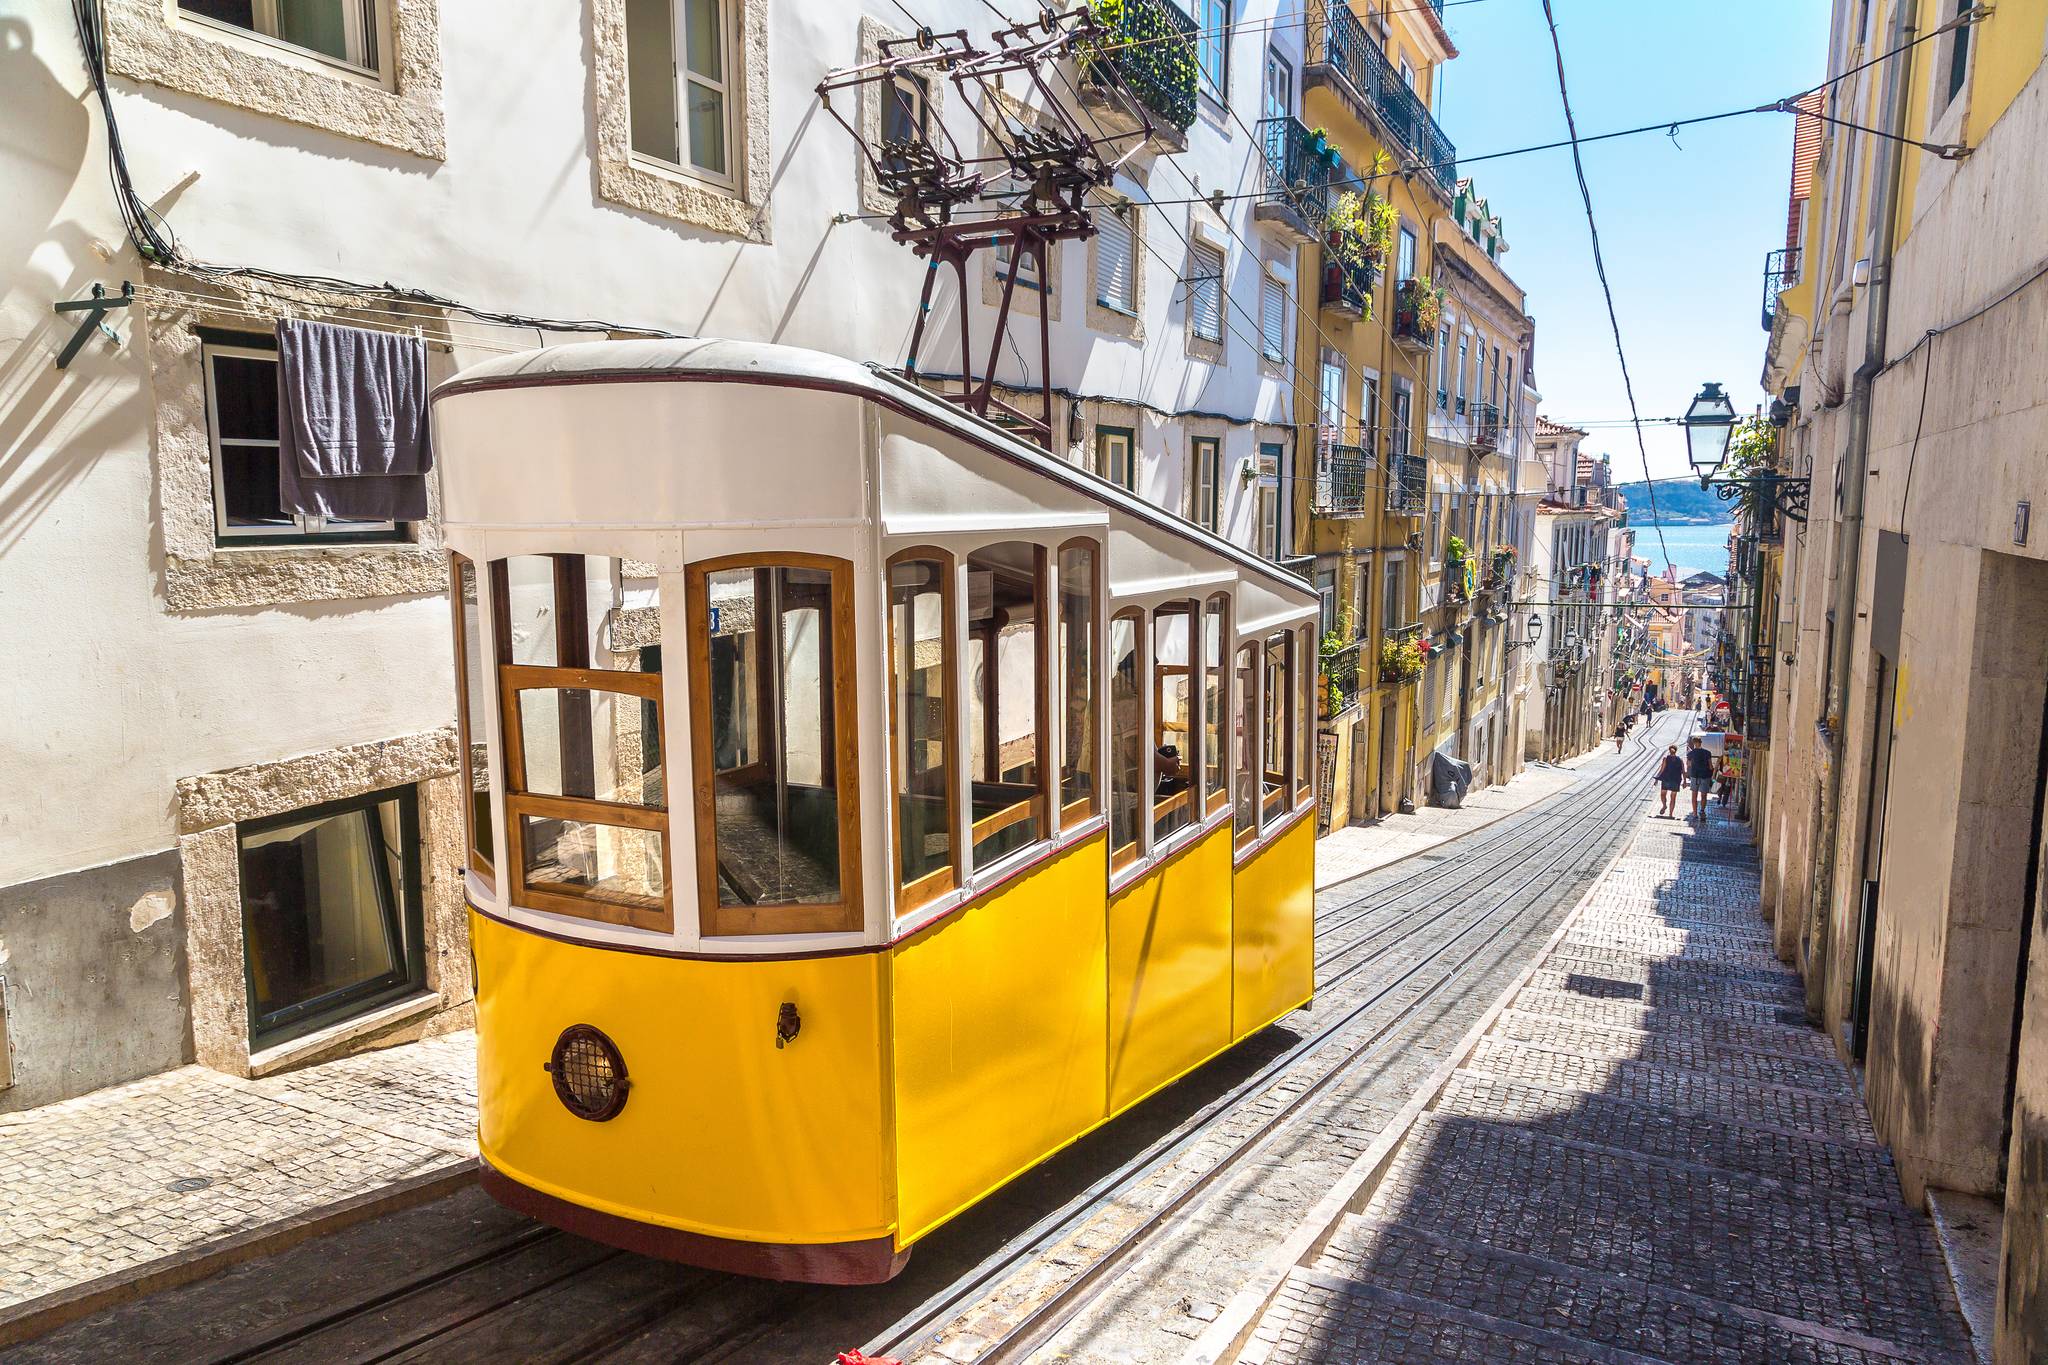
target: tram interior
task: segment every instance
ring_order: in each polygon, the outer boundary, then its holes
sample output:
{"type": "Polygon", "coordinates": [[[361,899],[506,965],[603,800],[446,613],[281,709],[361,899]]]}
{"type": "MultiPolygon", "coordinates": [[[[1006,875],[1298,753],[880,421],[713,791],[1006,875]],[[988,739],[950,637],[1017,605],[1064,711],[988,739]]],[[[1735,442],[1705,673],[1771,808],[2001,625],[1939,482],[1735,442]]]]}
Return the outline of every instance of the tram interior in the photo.
{"type": "Polygon", "coordinates": [[[791,566],[722,569],[707,576],[716,863],[719,901],[726,905],[828,904],[840,898],[839,784],[833,691],[832,576],[825,570],[791,566]]]}
{"type": "Polygon", "coordinates": [[[981,868],[1044,837],[1048,831],[1037,725],[1042,614],[1038,609],[1043,550],[1027,542],[1006,542],[973,553],[967,561],[967,661],[973,860],[981,868]]]}

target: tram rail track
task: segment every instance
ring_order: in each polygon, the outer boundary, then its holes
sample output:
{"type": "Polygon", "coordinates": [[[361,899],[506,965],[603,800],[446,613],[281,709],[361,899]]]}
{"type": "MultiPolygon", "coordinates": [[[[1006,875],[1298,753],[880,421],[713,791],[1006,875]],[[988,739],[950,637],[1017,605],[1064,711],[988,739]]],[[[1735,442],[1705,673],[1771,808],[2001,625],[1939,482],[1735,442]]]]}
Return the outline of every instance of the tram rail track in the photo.
{"type": "MultiPolygon", "coordinates": [[[[1345,1077],[1398,1044],[1407,1023],[1480,964],[1576,866],[1641,780],[1641,770],[1625,757],[1591,778],[1499,823],[1505,826],[1442,865],[1432,865],[1317,912],[1318,937],[1384,911],[1395,916],[1318,956],[1318,1001],[1334,1000],[1340,1012],[1004,1243],[862,1347],[870,1354],[915,1355],[1027,1267],[1234,1120],[1254,1116],[1251,1129],[1059,1287],[1024,1312],[977,1356],[990,1362],[1023,1359],[1083,1313],[1200,1201],[1345,1077]],[[1527,875],[1420,915],[1445,878],[1487,876],[1552,843],[1558,846],[1527,875]],[[1394,976],[1350,1000],[1342,992],[1395,949],[1448,926],[1449,935],[1394,976]],[[1325,1048],[1342,1041],[1350,1049],[1271,1112],[1253,1113],[1288,1075],[1325,1048]],[[1435,966],[1444,969],[1361,1036],[1356,1029],[1435,966]],[[1552,827],[1572,819],[1588,824],[1587,834],[1558,844],[1552,827]],[[1331,965],[1356,953],[1366,954],[1332,972],[1331,965]]],[[[225,1365],[259,1361],[478,1358],[520,1312],[546,1314],[546,1301],[601,1291],[608,1303],[602,1324],[578,1329],[531,1359],[707,1361],[742,1358],[818,1291],[683,1271],[634,1276],[638,1259],[537,1227],[371,1290],[341,1307],[194,1358],[225,1365]],[[547,1267],[520,1267],[521,1257],[542,1260],[572,1243],[584,1251],[547,1267]]],[[[1628,748],[1649,750],[1647,727],[1628,748]]]]}
{"type": "MultiPolygon", "coordinates": [[[[1559,869],[1612,831],[1596,822],[1585,836],[1566,845],[1406,971],[1288,1049],[1060,1209],[1055,1209],[959,1280],[861,1348],[868,1354],[911,1358],[930,1346],[992,1287],[1067,1239],[1067,1235],[1183,1154],[1225,1120],[1252,1106],[1301,1062],[1336,1041],[1357,1022],[1471,934],[1514,905],[1517,896],[1544,881],[1543,887],[1421,992],[1281,1106],[1258,1120],[1252,1131],[1168,1199],[1145,1214],[1102,1254],[1027,1311],[976,1353],[977,1363],[1019,1361],[1054,1337],[1101,1296],[1116,1271],[1130,1264],[1203,1195],[1264,1147],[1334,1083],[1362,1063],[1385,1055],[1404,1023],[1461,977],[1572,871],[1559,869]]],[[[1648,798],[1646,792],[1630,796],[1630,780],[1640,780],[1640,770],[1619,760],[1576,794],[1586,798],[1571,811],[1547,813],[1583,818],[1616,813],[1648,798]]],[[[1332,977],[1318,980],[1318,995],[1354,977],[1402,941],[1398,939],[1332,977]]],[[[1647,726],[1622,751],[1647,752],[1652,726],[1647,726]]],[[[1407,895],[1436,878],[1420,873],[1408,880],[1407,895]]],[[[1409,930],[1412,937],[1442,920],[1438,916],[1409,930]]]]}

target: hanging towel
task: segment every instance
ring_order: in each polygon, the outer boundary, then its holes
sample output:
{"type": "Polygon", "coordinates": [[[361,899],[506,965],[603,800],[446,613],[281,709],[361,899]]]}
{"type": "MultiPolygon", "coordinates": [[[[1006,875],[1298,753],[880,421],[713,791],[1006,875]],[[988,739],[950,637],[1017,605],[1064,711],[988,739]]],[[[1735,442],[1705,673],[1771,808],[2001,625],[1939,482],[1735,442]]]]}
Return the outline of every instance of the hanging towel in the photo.
{"type": "Polygon", "coordinates": [[[284,512],[351,520],[420,521],[427,516],[427,477],[432,467],[424,341],[411,335],[283,319],[277,324],[280,431],[279,468],[281,501],[284,512]]]}

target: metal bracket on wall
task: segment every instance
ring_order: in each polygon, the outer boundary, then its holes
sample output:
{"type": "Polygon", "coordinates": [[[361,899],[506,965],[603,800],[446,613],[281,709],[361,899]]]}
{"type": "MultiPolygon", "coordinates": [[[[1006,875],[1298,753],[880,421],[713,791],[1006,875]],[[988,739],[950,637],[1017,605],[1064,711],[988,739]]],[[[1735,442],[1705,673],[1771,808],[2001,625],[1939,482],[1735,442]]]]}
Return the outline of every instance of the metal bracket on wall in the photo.
{"type": "Polygon", "coordinates": [[[84,344],[90,333],[96,328],[117,346],[122,338],[103,322],[109,310],[129,307],[134,302],[134,285],[124,280],[119,297],[109,297],[103,285],[95,283],[87,299],[57,301],[53,308],[59,315],[82,312],[87,315],[78,325],[77,329],[55,360],[55,368],[65,370],[84,344]]]}

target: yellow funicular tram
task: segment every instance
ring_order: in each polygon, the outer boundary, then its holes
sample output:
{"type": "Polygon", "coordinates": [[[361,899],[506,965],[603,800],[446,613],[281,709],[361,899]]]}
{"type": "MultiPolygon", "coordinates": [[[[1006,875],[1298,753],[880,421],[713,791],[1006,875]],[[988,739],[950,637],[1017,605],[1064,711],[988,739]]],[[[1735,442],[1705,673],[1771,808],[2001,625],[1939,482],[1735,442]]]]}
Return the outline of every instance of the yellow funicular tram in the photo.
{"type": "Polygon", "coordinates": [[[893,376],[806,350],[718,341],[613,341],[555,347],[484,363],[442,386],[433,400],[446,529],[454,566],[479,1044],[480,1138],[489,1188],[507,1205],[634,1251],[776,1278],[855,1283],[888,1279],[917,1239],[1061,1148],[1297,1006],[1312,994],[1314,593],[1295,577],[893,376]]]}

